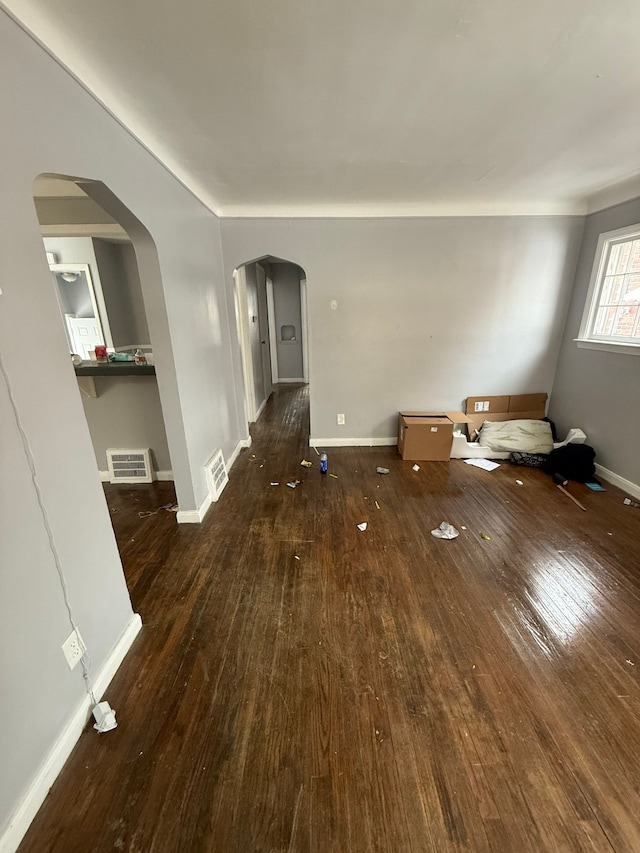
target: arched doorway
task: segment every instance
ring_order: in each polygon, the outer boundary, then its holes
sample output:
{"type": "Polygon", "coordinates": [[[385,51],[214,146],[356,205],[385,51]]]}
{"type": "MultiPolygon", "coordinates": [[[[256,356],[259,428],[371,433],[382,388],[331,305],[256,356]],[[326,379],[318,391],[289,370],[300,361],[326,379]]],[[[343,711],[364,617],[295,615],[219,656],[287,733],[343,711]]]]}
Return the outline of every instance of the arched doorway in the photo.
{"type": "MultiPolygon", "coordinates": [[[[83,361],[74,367],[82,406],[95,456],[96,473],[102,482],[114,529],[126,512],[140,518],[162,506],[176,505],[173,468],[158,379],[154,343],[147,318],[143,285],[154,288],[161,280],[154,241],[144,227],[103,183],[56,175],[39,175],[33,183],[34,201],[60,312],[60,319],[70,354],[77,353],[83,361]],[[102,365],[92,358],[97,345],[105,345],[115,360],[102,365]],[[143,355],[145,365],[123,360],[137,352],[143,355]]],[[[132,599],[133,591],[121,542],[116,529],[116,539],[132,599]]]]}
{"type": "Polygon", "coordinates": [[[236,315],[243,367],[247,421],[251,423],[259,418],[274,387],[280,384],[309,384],[308,351],[307,302],[306,296],[307,278],[305,270],[293,261],[269,255],[238,265],[234,272],[236,315]]]}

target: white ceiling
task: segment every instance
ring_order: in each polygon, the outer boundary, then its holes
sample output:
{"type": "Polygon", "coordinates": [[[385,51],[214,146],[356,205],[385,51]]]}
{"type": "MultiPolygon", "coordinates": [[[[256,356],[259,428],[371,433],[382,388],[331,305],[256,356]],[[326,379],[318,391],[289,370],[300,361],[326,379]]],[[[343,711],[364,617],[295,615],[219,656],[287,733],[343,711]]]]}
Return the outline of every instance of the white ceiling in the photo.
{"type": "Polygon", "coordinates": [[[86,86],[205,203],[221,215],[338,215],[579,212],[640,193],[640,3],[636,0],[350,0],[215,0],[137,0],[3,0],[6,8],[40,39],[86,86]]]}

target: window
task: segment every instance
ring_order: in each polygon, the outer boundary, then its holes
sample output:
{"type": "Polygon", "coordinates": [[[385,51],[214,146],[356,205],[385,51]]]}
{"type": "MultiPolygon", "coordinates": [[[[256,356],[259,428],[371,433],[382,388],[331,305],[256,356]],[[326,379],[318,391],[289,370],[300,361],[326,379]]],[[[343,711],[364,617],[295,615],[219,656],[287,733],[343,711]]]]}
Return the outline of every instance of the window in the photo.
{"type": "Polygon", "coordinates": [[[640,354],[640,224],[615,231],[601,234],[599,239],[584,313],[577,342],[579,346],[640,354]]]}

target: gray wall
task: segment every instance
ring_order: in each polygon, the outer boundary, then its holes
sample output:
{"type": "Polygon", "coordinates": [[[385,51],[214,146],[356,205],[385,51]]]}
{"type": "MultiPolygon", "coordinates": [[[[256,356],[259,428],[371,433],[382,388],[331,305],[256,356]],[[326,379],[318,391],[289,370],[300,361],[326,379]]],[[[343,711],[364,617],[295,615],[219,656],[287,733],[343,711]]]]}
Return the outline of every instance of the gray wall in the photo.
{"type": "Polygon", "coordinates": [[[561,348],[550,407],[550,415],[557,423],[561,431],[573,426],[581,427],[587,433],[587,441],[596,451],[596,461],[612,472],[640,487],[640,455],[637,449],[637,437],[640,433],[640,356],[629,355],[579,348],[574,340],[578,336],[598,240],[600,234],[640,222],[640,198],[587,216],[572,296],[561,348]]]}
{"type": "Polygon", "coordinates": [[[277,343],[278,373],[279,379],[296,379],[302,381],[303,374],[300,281],[303,273],[297,265],[288,263],[273,263],[272,268],[272,274],[275,320],[277,343]],[[281,341],[281,329],[283,325],[295,326],[296,341],[281,341]]]}
{"type": "Polygon", "coordinates": [[[151,343],[138,267],[134,246],[130,243],[111,244],[116,245],[119,253],[123,272],[122,286],[126,289],[126,301],[129,314],[129,326],[131,337],[128,343],[137,344],[151,343]]]}
{"type": "Polygon", "coordinates": [[[113,244],[99,239],[92,239],[98,272],[114,347],[118,348],[132,342],[130,326],[130,312],[128,308],[127,291],[123,284],[124,272],[119,253],[113,244]]]}
{"type": "MultiPolygon", "coordinates": [[[[26,435],[33,453],[43,499],[65,573],[74,614],[91,654],[93,676],[101,672],[133,615],[103,492],[96,474],[96,461],[63,330],[32,195],[34,177],[43,173],[80,176],[106,184],[121,201],[109,201],[101,184],[92,185],[102,207],[111,215],[113,208],[135,244],[150,332],[154,343],[158,383],[180,506],[184,511],[197,508],[207,495],[203,464],[220,447],[227,459],[247,432],[241,416],[241,368],[238,345],[230,339],[230,307],[223,282],[219,222],[52,59],[5,14],[0,11],[0,78],[20,82],[0,88],[0,115],[9,116],[0,135],[0,288],[0,348],[26,435]],[[22,344],[25,319],[36,347],[22,344]],[[73,116],[72,124],[59,116],[73,116]]],[[[69,672],[59,646],[69,634],[69,623],[16,426],[7,408],[5,383],[0,376],[1,437],[0,522],[0,689],[2,697],[0,815],[0,835],[85,695],[81,668],[69,672]]]]}
{"type": "Polygon", "coordinates": [[[564,216],[499,218],[354,219],[223,219],[222,236],[227,283],[232,282],[232,269],[250,259],[270,255],[291,260],[306,271],[309,318],[311,429],[312,439],[388,439],[395,435],[398,409],[457,409],[468,395],[551,391],[584,219],[564,216]],[[346,425],[338,428],[335,414],[345,412],[346,425]]]}
{"type": "Polygon", "coordinates": [[[96,264],[95,254],[92,239],[83,235],[82,237],[44,237],[43,241],[46,251],[55,253],[57,263],[82,264],[89,264],[94,268],[96,264]]]}
{"type": "Polygon", "coordinates": [[[150,344],[149,334],[142,296],[141,285],[133,248],[130,244],[123,244],[95,238],[92,241],[113,340],[114,347],[121,348],[136,344],[150,344]]]}
{"type": "Polygon", "coordinates": [[[154,471],[171,471],[171,463],[156,378],[152,376],[115,377],[101,377],[94,379],[98,398],[90,398],[83,394],[81,396],[84,412],[90,432],[98,469],[102,471],[107,471],[106,448],[151,448],[154,471]]]}

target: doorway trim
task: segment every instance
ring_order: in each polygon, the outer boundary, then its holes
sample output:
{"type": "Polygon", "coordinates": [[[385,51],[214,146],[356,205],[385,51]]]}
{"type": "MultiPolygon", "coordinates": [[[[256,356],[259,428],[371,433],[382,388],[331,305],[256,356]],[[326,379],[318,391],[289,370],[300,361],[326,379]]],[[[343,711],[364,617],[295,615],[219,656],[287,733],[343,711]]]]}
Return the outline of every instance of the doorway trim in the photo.
{"type": "Polygon", "coordinates": [[[300,279],[301,320],[302,345],[303,377],[305,384],[309,384],[309,360],[308,355],[309,351],[308,340],[308,316],[307,311],[308,307],[307,300],[307,279],[306,272],[304,277],[300,279]]]}
{"type": "Polygon", "coordinates": [[[246,288],[246,265],[241,265],[233,271],[234,283],[234,296],[238,334],[238,340],[241,356],[244,380],[244,393],[245,415],[248,424],[256,421],[256,412],[253,367],[251,355],[251,347],[250,332],[248,324],[248,306],[246,288]]]}
{"type": "Polygon", "coordinates": [[[277,347],[277,333],[275,321],[275,309],[273,281],[268,275],[266,278],[267,304],[268,324],[269,331],[272,380],[272,384],[277,384],[279,381],[277,347]]]}

